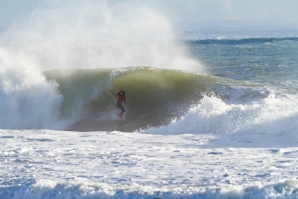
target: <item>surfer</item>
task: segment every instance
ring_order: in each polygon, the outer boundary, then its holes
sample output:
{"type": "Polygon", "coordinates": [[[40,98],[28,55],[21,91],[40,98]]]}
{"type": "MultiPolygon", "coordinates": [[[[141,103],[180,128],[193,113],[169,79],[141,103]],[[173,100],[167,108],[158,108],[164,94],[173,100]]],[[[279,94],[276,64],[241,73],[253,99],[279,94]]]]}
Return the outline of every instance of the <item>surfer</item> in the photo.
{"type": "Polygon", "coordinates": [[[125,109],[123,105],[122,106],[123,101],[125,106],[126,102],[125,90],[124,92],[122,88],[117,94],[118,96],[117,103],[117,107],[121,109],[121,111],[118,116],[121,118],[123,114],[125,111],[125,109]]]}

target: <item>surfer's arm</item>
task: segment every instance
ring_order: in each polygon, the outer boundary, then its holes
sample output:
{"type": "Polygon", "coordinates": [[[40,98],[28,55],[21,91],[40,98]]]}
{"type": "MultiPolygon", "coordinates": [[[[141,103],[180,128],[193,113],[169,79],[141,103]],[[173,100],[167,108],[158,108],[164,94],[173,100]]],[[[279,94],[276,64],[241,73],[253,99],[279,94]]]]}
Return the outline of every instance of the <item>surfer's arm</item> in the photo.
{"type": "Polygon", "coordinates": [[[122,91],[123,93],[123,89],[122,89],[117,93],[118,97],[122,91]]]}

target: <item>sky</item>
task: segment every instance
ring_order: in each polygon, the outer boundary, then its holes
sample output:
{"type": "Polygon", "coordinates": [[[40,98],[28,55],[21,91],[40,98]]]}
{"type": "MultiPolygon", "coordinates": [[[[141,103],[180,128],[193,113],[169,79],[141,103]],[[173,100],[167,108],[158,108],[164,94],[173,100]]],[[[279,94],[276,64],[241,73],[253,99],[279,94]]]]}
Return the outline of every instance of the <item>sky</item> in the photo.
{"type": "Polygon", "coordinates": [[[155,9],[159,10],[167,16],[176,21],[185,22],[199,22],[203,21],[226,20],[237,20],[260,21],[272,21],[288,23],[298,23],[298,14],[297,10],[298,6],[298,0],[170,0],[166,1],[152,0],[143,0],[141,4],[147,5],[155,9]]]}
{"type": "MultiPolygon", "coordinates": [[[[298,4],[298,0],[107,0],[110,5],[122,3],[126,3],[134,5],[138,5],[147,7],[160,13],[170,20],[173,24],[186,23],[196,23],[209,21],[230,20],[264,22],[276,22],[280,24],[285,24],[298,25],[298,11],[297,13],[298,4]]],[[[34,10],[41,7],[44,8],[56,6],[65,1],[59,0],[45,1],[47,0],[0,0],[0,28],[11,26],[15,21],[28,18],[34,10]]],[[[106,1],[106,0],[87,0],[93,2],[97,2],[106,1]]],[[[69,0],[72,3],[82,0],[69,0]]]]}

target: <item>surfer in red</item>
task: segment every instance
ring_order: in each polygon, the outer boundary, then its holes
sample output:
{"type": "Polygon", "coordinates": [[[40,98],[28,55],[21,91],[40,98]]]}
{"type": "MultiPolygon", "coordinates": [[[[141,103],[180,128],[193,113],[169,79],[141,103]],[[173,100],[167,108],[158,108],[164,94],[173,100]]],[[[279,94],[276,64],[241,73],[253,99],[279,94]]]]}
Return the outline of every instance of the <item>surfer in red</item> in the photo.
{"type": "Polygon", "coordinates": [[[122,88],[117,94],[118,96],[117,103],[117,107],[121,109],[121,111],[118,116],[121,117],[122,117],[122,116],[125,111],[125,109],[123,105],[122,106],[123,101],[125,106],[126,102],[125,90],[124,92],[122,88]]]}

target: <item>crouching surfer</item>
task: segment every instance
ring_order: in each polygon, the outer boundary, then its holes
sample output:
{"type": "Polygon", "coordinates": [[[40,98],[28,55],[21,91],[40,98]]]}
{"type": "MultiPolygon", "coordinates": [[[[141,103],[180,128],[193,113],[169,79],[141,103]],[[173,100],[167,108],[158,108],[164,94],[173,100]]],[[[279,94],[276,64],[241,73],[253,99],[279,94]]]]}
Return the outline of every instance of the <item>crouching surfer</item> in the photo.
{"type": "Polygon", "coordinates": [[[121,108],[121,111],[118,116],[120,119],[125,111],[125,109],[123,105],[122,106],[123,101],[125,106],[126,102],[125,90],[124,92],[122,88],[117,94],[118,96],[117,102],[117,106],[120,110],[121,108]]]}

